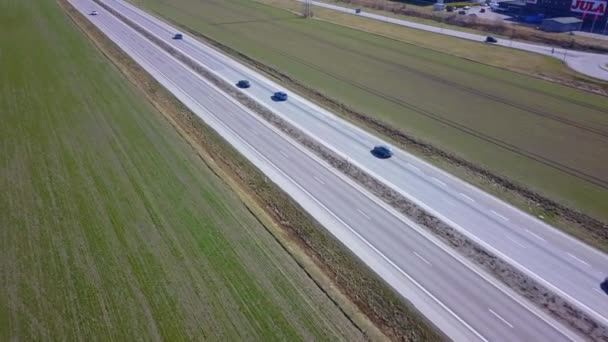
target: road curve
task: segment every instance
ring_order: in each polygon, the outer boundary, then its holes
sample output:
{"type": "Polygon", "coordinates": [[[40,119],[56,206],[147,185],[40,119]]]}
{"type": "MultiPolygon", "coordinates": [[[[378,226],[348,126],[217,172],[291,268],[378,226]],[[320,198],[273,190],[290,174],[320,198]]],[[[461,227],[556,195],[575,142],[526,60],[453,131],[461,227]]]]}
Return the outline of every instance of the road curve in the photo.
{"type": "Polygon", "coordinates": [[[556,341],[579,340],[574,335],[509,291],[493,283],[491,279],[434,239],[421,234],[421,229],[368,193],[226,95],[195,74],[189,69],[103,9],[86,0],[68,0],[84,15],[162,84],[286,191],[330,231],[399,292],[411,301],[451,337],[458,341],[516,340],[521,341],[556,341]],[[98,10],[99,16],[87,16],[93,10],[98,10]]]}
{"type": "Polygon", "coordinates": [[[276,104],[270,97],[281,86],[187,35],[182,42],[170,39],[177,29],[135,7],[120,0],[102,0],[149,31],[197,61],[220,77],[233,84],[244,77],[252,82],[252,87],[245,91],[248,95],[306,132],[371,174],[494,253],[585,310],[599,321],[608,325],[608,296],[600,290],[599,285],[608,274],[608,256],[570,237],[545,223],[442,171],[399,149],[395,150],[395,158],[380,162],[369,153],[372,146],[385,142],[355,126],[350,124],[295,94],[290,94],[290,101],[276,104]]]}
{"type": "MultiPolygon", "coordinates": [[[[513,48],[540,54],[564,61],[570,68],[582,74],[595,78],[608,81],[608,68],[601,67],[608,64],[608,55],[602,54],[577,51],[537,44],[509,40],[507,39],[499,39],[495,45],[509,48],[513,48]]],[[[318,1],[311,1],[312,5],[346,13],[386,22],[398,25],[436,33],[469,40],[484,42],[487,36],[476,34],[418,23],[362,11],[361,13],[357,14],[354,9],[330,4],[318,1]]],[[[296,0],[302,2],[305,0],[296,0]]]]}

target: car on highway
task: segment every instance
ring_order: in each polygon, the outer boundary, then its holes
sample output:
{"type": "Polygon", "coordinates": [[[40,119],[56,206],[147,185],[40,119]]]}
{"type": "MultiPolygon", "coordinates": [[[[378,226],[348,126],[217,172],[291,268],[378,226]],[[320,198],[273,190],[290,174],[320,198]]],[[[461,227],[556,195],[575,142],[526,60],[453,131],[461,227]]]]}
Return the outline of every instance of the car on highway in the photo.
{"type": "Polygon", "coordinates": [[[285,101],[288,99],[288,95],[284,92],[280,91],[279,92],[275,92],[272,97],[272,98],[274,101],[278,101],[280,102],[285,101]]]}
{"type": "Polygon", "coordinates": [[[361,9],[360,8],[356,8],[358,9],[355,9],[355,13],[360,14],[361,13],[361,9]]]}
{"type": "Polygon", "coordinates": [[[603,291],[607,294],[608,294],[608,276],[600,285],[600,287],[602,290],[603,291]]]}
{"type": "Polygon", "coordinates": [[[490,43],[497,43],[497,39],[491,36],[487,36],[485,40],[485,42],[490,43]]]}
{"type": "Polygon", "coordinates": [[[247,80],[239,80],[236,85],[240,88],[249,88],[251,85],[249,81],[247,80]]]}
{"type": "Polygon", "coordinates": [[[173,37],[173,39],[178,40],[179,40],[183,39],[183,35],[180,33],[176,33],[173,37]]]}
{"type": "Polygon", "coordinates": [[[372,155],[373,155],[378,158],[385,159],[387,159],[393,156],[393,152],[391,148],[385,145],[376,145],[371,151],[372,155]]]}
{"type": "Polygon", "coordinates": [[[94,10],[90,12],[90,15],[95,16],[99,13],[95,10],[94,10]]]}

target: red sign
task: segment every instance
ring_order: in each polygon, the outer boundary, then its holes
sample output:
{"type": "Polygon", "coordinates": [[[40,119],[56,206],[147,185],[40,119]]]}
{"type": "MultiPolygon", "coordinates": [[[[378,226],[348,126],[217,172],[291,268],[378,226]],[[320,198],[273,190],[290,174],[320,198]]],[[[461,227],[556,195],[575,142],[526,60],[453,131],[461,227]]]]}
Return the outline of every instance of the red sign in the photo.
{"type": "Polygon", "coordinates": [[[587,14],[591,14],[603,16],[606,11],[607,3],[606,1],[588,0],[572,0],[571,7],[571,11],[581,13],[587,14]]]}

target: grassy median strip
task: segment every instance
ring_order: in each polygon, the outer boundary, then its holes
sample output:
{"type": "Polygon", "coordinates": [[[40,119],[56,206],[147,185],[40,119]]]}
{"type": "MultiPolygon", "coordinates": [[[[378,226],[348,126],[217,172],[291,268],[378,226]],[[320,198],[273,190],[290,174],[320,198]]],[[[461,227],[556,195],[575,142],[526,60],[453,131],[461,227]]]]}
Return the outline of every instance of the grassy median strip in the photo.
{"type": "Polygon", "coordinates": [[[233,192],[200,159],[171,126],[81,34],[53,0],[30,1],[2,0],[0,4],[0,149],[0,340],[230,340],[247,339],[270,340],[361,340],[365,337],[277,242],[233,192]]]}
{"type": "MultiPolygon", "coordinates": [[[[129,58],[91,24],[84,20],[72,9],[68,9],[74,18],[97,43],[108,56],[147,94],[149,98],[174,125],[182,135],[216,164],[255,199],[284,231],[330,276],[334,283],[390,337],[401,340],[443,340],[442,336],[421,316],[343,246],[274,184],[268,182],[259,171],[212,130],[186,108],[152,78],[145,71],[129,58]]],[[[370,330],[364,330],[371,339],[378,334],[370,334],[370,330]]],[[[356,322],[362,319],[353,318],[356,322]]]]}

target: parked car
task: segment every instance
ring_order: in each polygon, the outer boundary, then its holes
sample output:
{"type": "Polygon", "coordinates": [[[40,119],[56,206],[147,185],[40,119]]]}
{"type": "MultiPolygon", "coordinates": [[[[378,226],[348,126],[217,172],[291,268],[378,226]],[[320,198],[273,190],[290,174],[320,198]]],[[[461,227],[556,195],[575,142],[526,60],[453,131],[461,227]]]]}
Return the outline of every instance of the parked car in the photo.
{"type": "Polygon", "coordinates": [[[279,92],[275,92],[272,98],[275,101],[281,101],[279,102],[285,101],[288,99],[288,95],[284,92],[280,91],[279,92]]]}
{"type": "Polygon", "coordinates": [[[485,42],[490,43],[497,43],[497,39],[491,36],[487,36],[485,40],[485,42]]]}
{"type": "Polygon", "coordinates": [[[378,158],[385,159],[392,157],[393,153],[392,149],[389,147],[385,145],[379,145],[374,147],[371,151],[372,155],[373,155],[378,158]]]}
{"type": "Polygon", "coordinates": [[[457,14],[462,15],[466,15],[466,11],[462,10],[461,10],[457,12],[459,13],[457,14]]]}
{"type": "Polygon", "coordinates": [[[176,33],[173,37],[173,39],[178,40],[179,40],[183,39],[183,35],[180,33],[176,33]]]}
{"type": "Polygon", "coordinates": [[[447,12],[452,12],[454,11],[454,7],[452,6],[447,6],[446,9],[447,12]]]}
{"type": "Polygon", "coordinates": [[[471,7],[469,6],[465,6],[464,5],[463,10],[470,10],[471,7]]]}
{"type": "Polygon", "coordinates": [[[99,13],[95,10],[94,10],[89,14],[93,16],[99,15],[97,14],[99,13]]]}
{"type": "Polygon", "coordinates": [[[242,88],[249,88],[251,85],[249,81],[247,80],[239,80],[237,83],[237,87],[242,88]]]}
{"type": "Polygon", "coordinates": [[[482,8],[478,11],[481,13],[485,13],[486,11],[486,9],[484,8],[482,8]]]}

